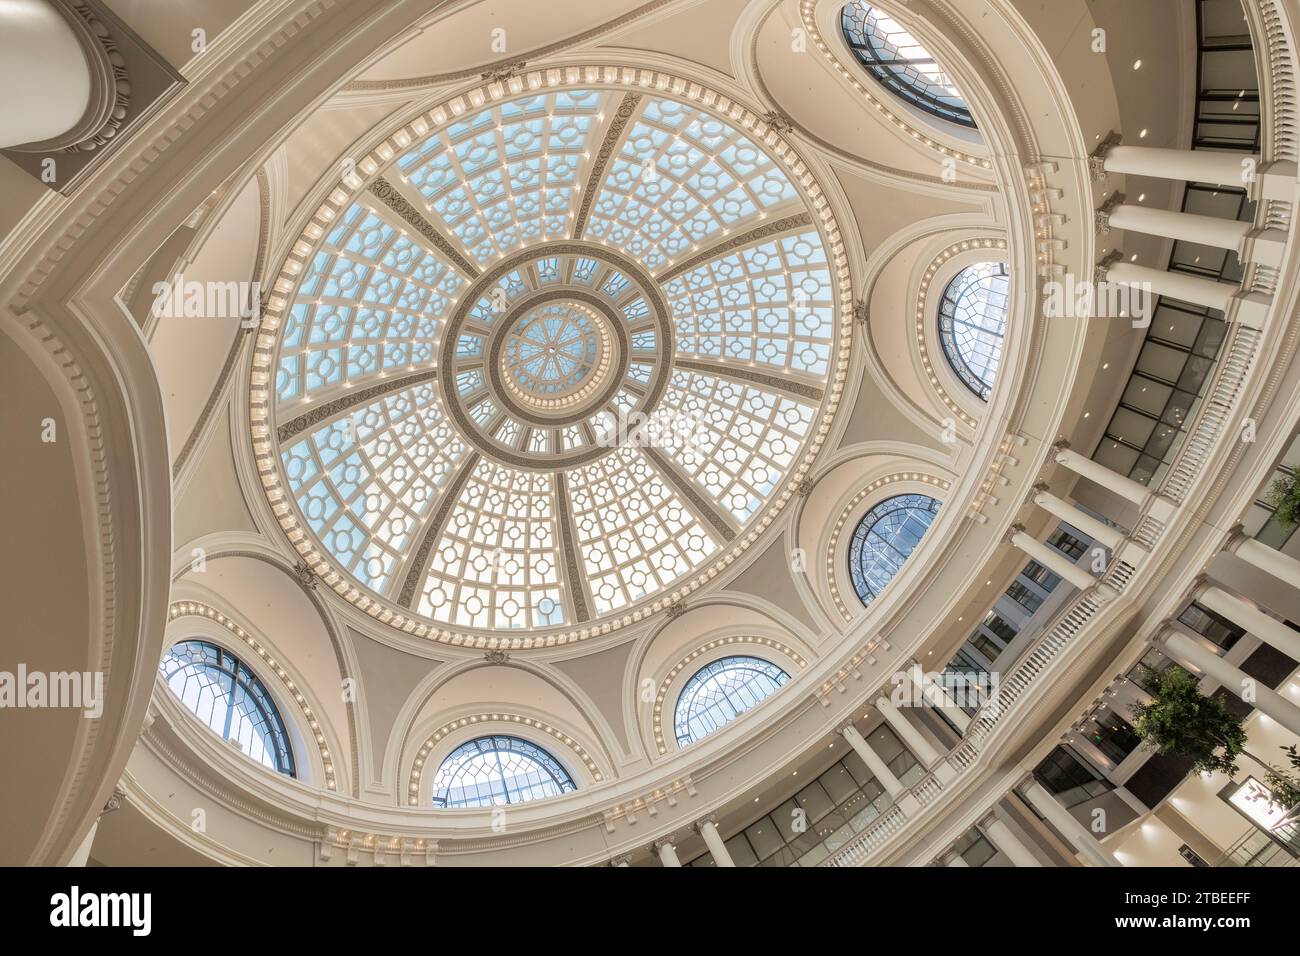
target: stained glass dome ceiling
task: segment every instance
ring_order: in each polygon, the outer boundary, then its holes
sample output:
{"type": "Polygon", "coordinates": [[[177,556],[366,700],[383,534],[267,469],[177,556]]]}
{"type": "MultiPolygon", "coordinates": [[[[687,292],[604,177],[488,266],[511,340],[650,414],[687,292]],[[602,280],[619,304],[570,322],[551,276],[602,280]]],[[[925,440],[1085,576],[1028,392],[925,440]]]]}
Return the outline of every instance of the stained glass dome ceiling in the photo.
{"type": "Polygon", "coordinates": [[[679,601],[737,558],[775,516],[813,460],[838,402],[847,362],[847,275],[837,229],[815,181],[789,144],[752,113],[696,85],[643,71],[584,68],[500,80],[435,108],[391,136],[331,193],[289,257],[265,309],[254,357],[250,405],[254,447],[268,497],[291,542],[322,580],[365,612],[415,635],[485,647],[541,647],[607,632],[679,601]]]}

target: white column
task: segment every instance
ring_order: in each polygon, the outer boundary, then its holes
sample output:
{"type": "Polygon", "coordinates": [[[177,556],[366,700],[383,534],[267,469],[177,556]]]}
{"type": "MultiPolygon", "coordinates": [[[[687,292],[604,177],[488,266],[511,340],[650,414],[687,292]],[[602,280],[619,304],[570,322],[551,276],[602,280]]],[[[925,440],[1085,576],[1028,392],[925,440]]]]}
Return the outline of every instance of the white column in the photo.
{"type": "Polygon", "coordinates": [[[961,708],[944,687],[928,678],[919,663],[914,663],[909,669],[915,686],[922,700],[941,712],[957,728],[959,733],[964,734],[970,725],[972,718],[961,708]]]}
{"type": "Polygon", "coordinates": [[[1235,552],[1237,556],[1248,563],[1290,585],[1300,590],[1300,562],[1278,550],[1251,538],[1244,538],[1238,545],[1235,552]]]}
{"type": "Polygon", "coordinates": [[[1055,461],[1080,476],[1088,479],[1141,507],[1145,506],[1154,493],[1149,488],[1098,463],[1069,448],[1058,447],[1054,456],[1055,461]]]}
{"type": "Polygon", "coordinates": [[[840,730],[841,734],[855,752],[863,761],[876,779],[895,800],[905,791],[905,787],[884,761],[870,746],[853,725],[849,724],[840,730]]]}
{"type": "Polygon", "coordinates": [[[1253,223],[1195,214],[1157,209],[1139,205],[1119,204],[1107,215],[1110,228],[1119,229],[1190,242],[1227,250],[1237,250],[1248,233],[1253,227],[1253,223]]]}
{"type": "Polygon", "coordinates": [[[882,696],[876,700],[875,706],[908,748],[927,770],[935,767],[940,758],[939,752],[927,741],[916,727],[886,698],[882,696]]]}
{"type": "Polygon", "coordinates": [[[1044,788],[1034,779],[1022,791],[1030,804],[1069,841],[1076,851],[1081,854],[1089,865],[1101,867],[1117,867],[1121,865],[1111,852],[1104,848],[1087,828],[1083,825],[1044,788]]]}
{"type": "Polygon", "coordinates": [[[715,865],[719,867],[735,867],[735,863],[729,853],[714,821],[707,819],[697,823],[697,828],[701,835],[713,858],[715,865]]]}
{"type": "Polygon", "coordinates": [[[1118,262],[1108,267],[1105,274],[1105,281],[1113,284],[1148,287],[1154,294],[1168,297],[1222,311],[1228,311],[1232,298],[1241,290],[1238,284],[1221,282],[1180,273],[1157,269],[1128,262],[1118,262]]]}
{"type": "Polygon", "coordinates": [[[661,840],[654,843],[654,847],[663,867],[681,867],[681,863],[676,851],[675,847],[669,840],[661,840]]]}
{"type": "Polygon", "coordinates": [[[1037,540],[1023,531],[1017,530],[1011,535],[1010,542],[1030,557],[1073,585],[1080,590],[1087,590],[1098,583],[1098,579],[1081,567],[1075,564],[1059,551],[1037,540]]]}
{"type": "Polygon", "coordinates": [[[1033,500],[1036,505],[1090,536],[1114,552],[1125,539],[1125,533],[1121,530],[1105,523],[1088,514],[1078,507],[1063,500],[1047,491],[1043,490],[1036,493],[1033,500]]]}
{"type": "Polygon", "coordinates": [[[1005,854],[1016,867],[1041,867],[1041,863],[1015,835],[1006,824],[994,814],[990,814],[980,827],[996,848],[1005,854]]]}
{"type": "Polygon", "coordinates": [[[1300,736],[1300,707],[1267,686],[1258,682],[1189,636],[1172,629],[1166,634],[1164,648],[1173,659],[1210,677],[1231,692],[1240,696],[1245,687],[1251,687],[1255,698],[1253,703],[1256,708],[1294,733],[1300,736]]]}
{"type": "Polygon", "coordinates": [[[1300,661],[1300,634],[1237,597],[1217,587],[1210,586],[1194,599],[1201,605],[1234,622],[1251,634],[1295,660],[1300,661]]]}
{"type": "Polygon", "coordinates": [[[1229,187],[1246,187],[1246,161],[1251,161],[1251,169],[1258,165],[1258,157],[1249,157],[1236,153],[1228,153],[1205,150],[1190,150],[1132,146],[1114,146],[1103,160],[1103,168],[1109,172],[1183,181],[1200,182],[1229,187]]]}

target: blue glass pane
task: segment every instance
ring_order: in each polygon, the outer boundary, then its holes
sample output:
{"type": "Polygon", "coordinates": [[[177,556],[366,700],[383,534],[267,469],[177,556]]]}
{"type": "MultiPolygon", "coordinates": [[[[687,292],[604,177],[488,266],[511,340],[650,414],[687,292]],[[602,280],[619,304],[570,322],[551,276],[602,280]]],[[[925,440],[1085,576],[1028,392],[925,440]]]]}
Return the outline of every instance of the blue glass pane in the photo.
{"type": "Polygon", "coordinates": [[[240,659],[222,647],[200,640],[177,642],[168,650],[160,663],[160,671],[170,688],[187,708],[222,738],[236,743],[245,754],[269,768],[291,777],[295,775],[294,760],[284,722],[266,687],[240,659]]]}
{"type": "Polygon", "coordinates": [[[576,786],[567,772],[551,754],[526,740],[504,735],[491,735],[471,740],[455,749],[440,765],[433,784],[433,803],[435,807],[446,808],[486,807],[545,799],[576,790],[576,786]]]}
{"type": "Polygon", "coordinates": [[[708,735],[765,699],[789,680],[788,674],[775,665],[757,658],[736,656],[718,660],[701,669],[686,683],[679,697],[675,712],[675,733],[679,746],[686,746],[708,735]]]}
{"type": "Polygon", "coordinates": [[[860,63],[883,85],[902,100],[937,117],[971,128],[976,126],[966,102],[956,88],[950,76],[902,25],[887,14],[877,10],[862,0],[856,0],[843,7],[841,18],[842,31],[849,46],[860,63]]]}
{"type": "Polygon", "coordinates": [[[1006,264],[998,262],[984,262],[966,267],[951,280],[945,290],[939,308],[939,333],[947,361],[966,386],[981,399],[987,400],[998,370],[1007,325],[1009,281],[1006,264]]]}
{"type": "Polygon", "coordinates": [[[849,569],[854,589],[864,605],[870,603],[892,579],[919,543],[942,503],[925,495],[913,494],[893,497],[873,507],[858,524],[849,546],[849,569]]]}

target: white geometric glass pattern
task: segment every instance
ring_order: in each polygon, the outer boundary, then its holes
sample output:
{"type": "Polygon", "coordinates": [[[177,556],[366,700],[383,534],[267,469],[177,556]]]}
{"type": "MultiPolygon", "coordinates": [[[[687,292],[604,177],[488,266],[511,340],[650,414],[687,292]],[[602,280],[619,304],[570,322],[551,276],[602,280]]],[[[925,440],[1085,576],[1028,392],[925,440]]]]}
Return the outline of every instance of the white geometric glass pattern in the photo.
{"type": "Polygon", "coordinates": [[[649,462],[641,449],[624,446],[593,463],[573,470],[568,477],[579,544],[593,598],[600,614],[616,610],[669,583],[698,566],[717,549],[717,543],[649,462]]]}
{"type": "Polygon", "coordinates": [[[525,740],[506,735],[492,735],[471,740],[457,747],[440,765],[433,783],[433,806],[440,808],[482,808],[551,798],[578,789],[569,774],[549,752],[525,740]]]}
{"type": "Polygon", "coordinates": [[[714,115],[676,101],[652,98],[642,109],[640,117],[632,124],[593,206],[588,236],[617,246],[653,273],[732,224],[752,217],[765,218],[767,209],[797,196],[793,185],[771,157],[748,138],[714,115]]]}
{"type": "Polygon", "coordinates": [[[524,471],[481,459],[460,495],[433,550],[418,607],[419,612],[440,621],[454,622],[476,627],[505,628],[542,627],[567,623],[561,587],[553,476],[547,473],[524,471]]]}
{"type": "Polygon", "coordinates": [[[574,193],[580,189],[578,175],[601,115],[602,94],[588,90],[569,90],[508,101],[452,123],[447,129],[432,136],[398,160],[397,166],[423,198],[429,212],[436,213],[472,257],[481,265],[532,242],[567,236],[574,193]]]}
{"type": "Polygon", "coordinates": [[[322,426],[283,450],[282,462],[290,487],[309,526],[337,561],[364,585],[382,593],[424,515],[467,448],[445,419],[434,388],[426,383],[384,397],[322,426]]]}
{"type": "Polygon", "coordinates": [[[451,302],[466,280],[434,253],[364,204],[353,203],[313,258],[284,323],[274,389],[280,406],[295,401],[326,401],[347,387],[369,384],[381,374],[427,367],[436,360],[436,341],[451,302]]]}
{"type": "Polygon", "coordinates": [[[678,354],[691,357],[722,358],[735,362],[754,363],[816,375],[826,375],[833,331],[830,271],[821,241],[816,231],[806,231],[728,253],[669,281],[666,285],[676,324],[678,354]]]}
{"type": "Polygon", "coordinates": [[[1006,265],[1000,262],[982,262],[964,268],[947,284],[939,305],[939,333],[947,361],[966,386],[981,399],[987,400],[999,367],[1008,316],[1008,273],[1006,265]]]}
{"type": "Polygon", "coordinates": [[[424,115],[366,187],[355,188],[305,245],[263,372],[273,405],[266,421],[277,486],[292,500],[287,513],[314,553],[347,579],[329,584],[353,603],[386,606],[424,633],[515,632],[591,625],[678,585],[745,540],[819,439],[846,333],[838,309],[844,290],[807,177],[790,153],[772,149],[760,133],[657,88],[565,88],[460,100],[424,115]]]}
{"type": "Polygon", "coordinates": [[[788,469],[815,416],[815,407],[758,387],[702,373],[676,371],[648,430],[654,446],[670,451],[676,463],[705,491],[742,525],[762,506],[788,469]]]}
{"type": "Polygon", "coordinates": [[[721,659],[703,667],[691,677],[680,693],[675,710],[674,724],[678,746],[687,746],[710,734],[767,698],[790,679],[780,667],[760,659],[746,656],[735,656],[721,659]]]}

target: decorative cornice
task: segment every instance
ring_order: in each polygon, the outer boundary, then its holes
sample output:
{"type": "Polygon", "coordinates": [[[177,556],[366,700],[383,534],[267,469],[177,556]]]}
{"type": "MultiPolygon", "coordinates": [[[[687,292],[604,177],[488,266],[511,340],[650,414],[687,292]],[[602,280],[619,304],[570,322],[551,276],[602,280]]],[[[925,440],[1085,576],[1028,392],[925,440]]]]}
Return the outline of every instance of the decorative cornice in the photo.
{"type": "Polygon", "coordinates": [[[405,221],[462,272],[475,280],[480,274],[480,269],[467,258],[396,188],[382,176],[378,175],[373,179],[368,188],[371,193],[405,221]]]}
{"type": "Polygon", "coordinates": [[[622,138],[625,127],[638,106],[643,97],[640,93],[628,92],[624,96],[610,123],[598,152],[587,175],[587,184],[576,217],[572,235],[575,240],[582,238],[594,198],[604,182],[604,172],[609,161],[622,138]]]}
{"type": "Polygon", "coordinates": [[[17,152],[46,153],[57,151],[68,153],[91,152],[107,145],[120,132],[130,112],[132,85],[128,75],[126,60],[119,48],[109,24],[95,5],[85,0],[52,0],[52,4],[72,30],[85,56],[90,89],[88,105],[82,117],[70,130],[50,139],[9,147],[17,152]]]}

